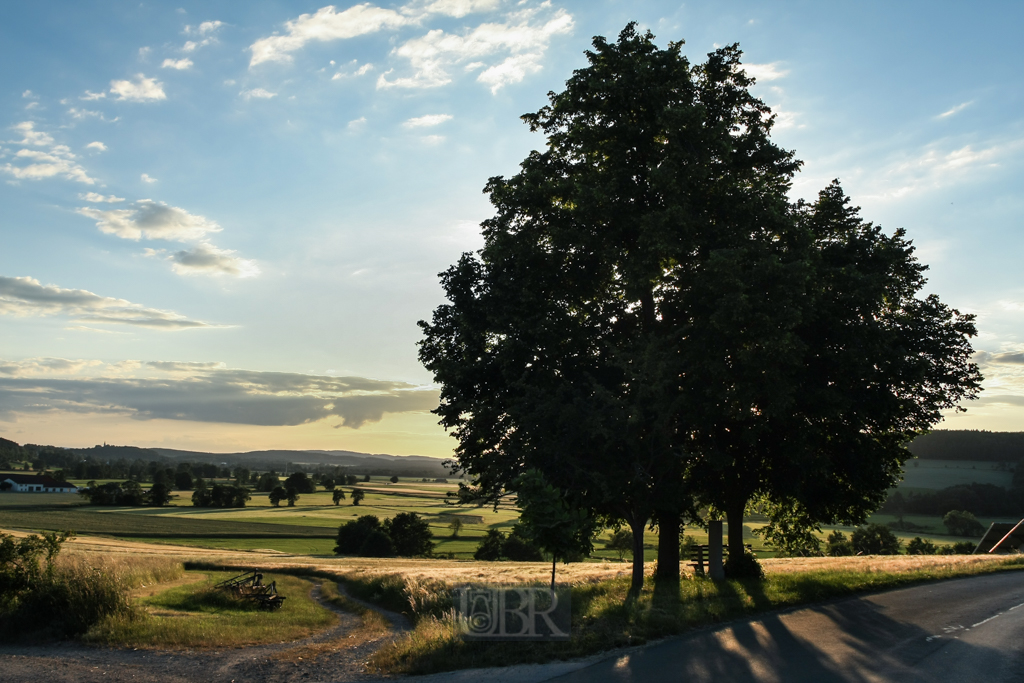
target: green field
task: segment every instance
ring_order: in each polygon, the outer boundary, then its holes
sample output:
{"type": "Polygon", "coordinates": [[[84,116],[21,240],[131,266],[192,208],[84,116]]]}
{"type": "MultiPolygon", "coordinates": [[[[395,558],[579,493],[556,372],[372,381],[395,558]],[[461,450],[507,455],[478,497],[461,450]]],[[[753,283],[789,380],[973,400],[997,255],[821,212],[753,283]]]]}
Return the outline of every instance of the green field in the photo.
{"type": "MultiPolygon", "coordinates": [[[[266,493],[254,493],[246,508],[199,508],[191,506],[191,491],[176,491],[170,505],[160,508],[90,507],[76,494],[0,494],[0,527],[30,530],[73,530],[80,534],[103,535],[187,546],[248,550],[271,550],[289,554],[331,555],[338,526],[361,515],[376,515],[383,519],[401,512],[415,512],[430,524],[437,555],[469,560],[489,529],[510,530],[518,516],[513,506],[457,507],[445,504],[445,495],[453,485],[411,481],[393,485],[381,479],[359,484],[367,494],[359,506],[351,505],[350,487],[345,486],[346,499],[334,506],[330,491],[301,495],[296,506],[271,506],[266,493]],[[450,519],[452,514],[470,518],[455,539],[451,537],[450,519]]],[[[954,477],[980,475],[991,480],[1013,474],[974,463],[924,461],[910,469],[908,480],[917,484],[936,484],[954,477]]],[[[908,515],[905,520],[924,528],[920,530],[896,532],[905,541],[918,535],[940,545],[964,539],[947,536],[940,517],[908,515]]],[[[765,519],[754,516],[744,526],[744,538],[762,558],[774,555],[752,532],[764,524],[765,519]]],[[[619,560],[618,554],[602,547],[611,532],[607,529],[595,545],[592,561],[619,560]]],[[[645,561],[655,560],[658,540],[657,531],[645,532],[645,561]]],[[[707,534],[692,526],[685,531],[699,543],[707,543],[707,534]]],[[[895,520],[892,516],[876,514],[869,521],[883,524],[895,520]]],[[[821,535],[822,539],[834,528],[852,531],[847,527],[826,527],[821,535]]],[[[983,526],[993,521],[1018,521],[981,519],[983,526]]]]}
{"type": "Polygon", "coordinates": [[[904,469],[904,479],[899,488],[904,491],[911,490],[922,492],[926,490],[938,490],[952,486],[975,483],[988,484],[1009,488],[1014,474],[1006,468],[1006,463],[967,461],[914,459],[908,462],[904,469]]]}

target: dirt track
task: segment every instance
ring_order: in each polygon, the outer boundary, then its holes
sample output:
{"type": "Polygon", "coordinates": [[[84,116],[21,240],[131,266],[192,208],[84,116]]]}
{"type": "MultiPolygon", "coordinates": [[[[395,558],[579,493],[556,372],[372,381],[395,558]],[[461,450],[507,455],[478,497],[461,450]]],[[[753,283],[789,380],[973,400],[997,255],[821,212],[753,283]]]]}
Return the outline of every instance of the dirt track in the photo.
{"type": "MultiPolygon", "coordinates": [[[[325,607],[337,613],[340,621],[335,627],[309,638],[296,642],[231,649],[195,650],[143,650],[95,647],[63,643],[46,646],[0,646],[0,679],[7,683],[72,683],[113,682],[171,683],[265,681],[273,683],[331,681],[379,681],[387,678],[366,673],[365,661],[371,653],[407,626],[394,615],[387,615],[396,623],[392,635],[367,640],[354,633],[360,626],[359,618],[320,601],[325,607]]],[[[318,585],[313,592],[313,598],[320,598],[318,585]]]]}

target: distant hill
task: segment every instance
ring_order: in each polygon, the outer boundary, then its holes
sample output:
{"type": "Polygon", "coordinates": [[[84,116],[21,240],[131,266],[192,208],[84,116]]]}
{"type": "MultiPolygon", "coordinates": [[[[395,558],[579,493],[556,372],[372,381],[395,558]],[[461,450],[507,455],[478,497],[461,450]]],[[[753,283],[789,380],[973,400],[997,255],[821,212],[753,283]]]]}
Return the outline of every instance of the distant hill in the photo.
{"type": "Polygon", "coordinates": [[[384,454],[371,454],[341,450],[325,451],[272,450],[232,453],[213,453],[160,448],[149,449],[162,457],[177,461],[196,461],[226,464],[232,466],[240,465],[257,469],[283,469],[286,464],[323,465],[346,467],[359,474],[384,475],[398,475],[428,477],[446,477],[451,476],[442,459],[425,456],[399,456],[384,454]]]}
{"type": "Polygon", "coordinates": [[[995,432],[972,430],[936,430],[914,440],[908,448],[916,457],[929,460],[949,460],[972,461],[1007,462],[1017,463],[1024,459],[1024,432],[995,432]]]}

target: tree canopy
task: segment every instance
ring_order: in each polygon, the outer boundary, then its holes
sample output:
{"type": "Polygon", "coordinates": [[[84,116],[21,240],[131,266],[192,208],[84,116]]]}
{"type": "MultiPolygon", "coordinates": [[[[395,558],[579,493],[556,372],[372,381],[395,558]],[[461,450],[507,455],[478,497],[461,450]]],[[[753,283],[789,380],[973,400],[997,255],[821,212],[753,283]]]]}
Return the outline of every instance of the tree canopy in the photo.
{"type": "MultiPolygon", "coordinates": [[[[890,236],[863,221],[835,182],[811,204],[790,202],[787,191],[800,162],[769,139],[774,119],[768,107],[750,93],[737,45],[717,49],[703,64],[691,65],[676,42],[661,50],[630,23],[613,43],[596,37],[588,61],[540,111],[522,116],[532,129],[546,135],[546,150],[529,154],[513,178],[491,177],[485,188],[496,214],[482,224],[485,245],[440,275],[449,301],[424,322],[420,358],[442,388],[438,416],[458,440],[456,464],[470,474],[481,495],[495,499],[523,484],[522,473],[536,469],[567,505],[606,522],[626,521],[634,537],[633,590],[642,585],[643,531],[651,520],[660,526],[659,578],[679,578],[679,522],[703,507],[728,516],[730,529],[741,529],[744,506],[757,497],[772,514],[774,524],[802,530],[823,520],[857,520],[882,501],[907,454],[905,443],[940,419],[940,411],[977,392],[979,375],[969,359],[973,322],[932,297],[919,298],[924,273],[902,231],[890,236]]],[[[742,533],[729,535],[733,553],[742,553],[742,533]]]]}

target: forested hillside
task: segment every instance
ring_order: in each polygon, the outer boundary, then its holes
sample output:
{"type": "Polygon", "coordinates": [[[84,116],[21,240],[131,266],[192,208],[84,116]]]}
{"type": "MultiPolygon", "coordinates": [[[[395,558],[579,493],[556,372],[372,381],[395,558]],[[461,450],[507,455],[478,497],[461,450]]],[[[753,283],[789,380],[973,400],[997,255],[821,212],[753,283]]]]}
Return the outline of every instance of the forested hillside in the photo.
{"type": "Polygon", "coordinates": [[[995,461],[1016,463],[1024,459],[1024,432],[994,432],[974,430],[937,430],[913,440],[909,449],[916,456],[923,459],[942,460],[995,461]]]}

